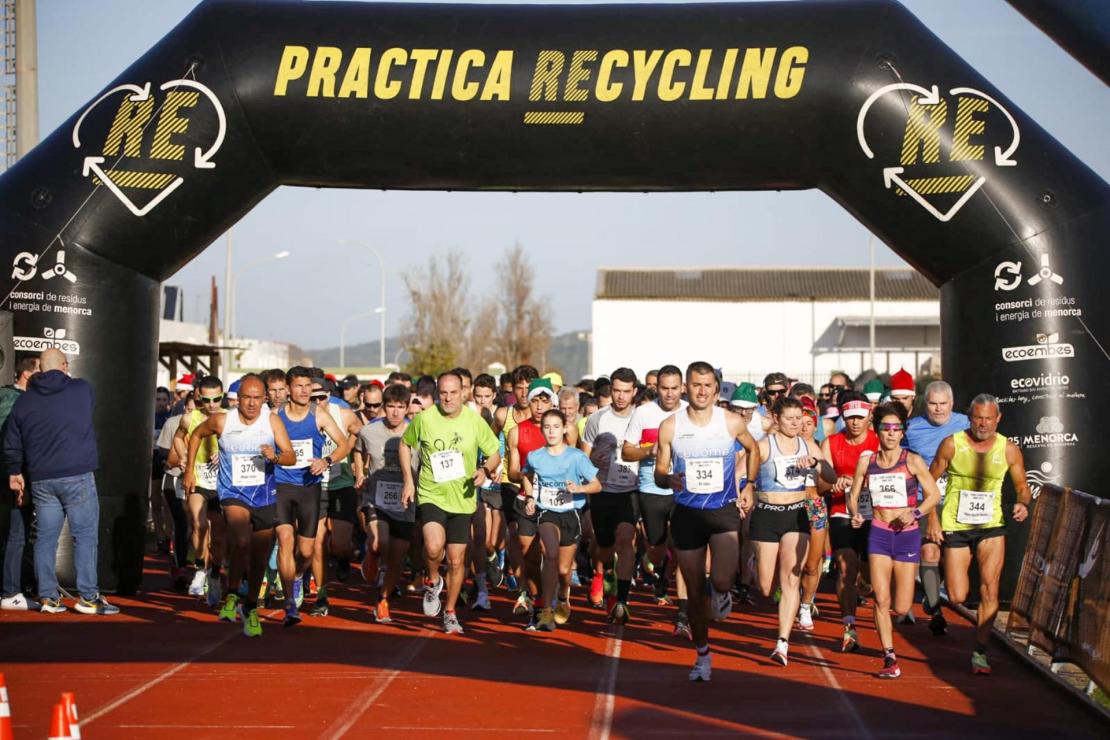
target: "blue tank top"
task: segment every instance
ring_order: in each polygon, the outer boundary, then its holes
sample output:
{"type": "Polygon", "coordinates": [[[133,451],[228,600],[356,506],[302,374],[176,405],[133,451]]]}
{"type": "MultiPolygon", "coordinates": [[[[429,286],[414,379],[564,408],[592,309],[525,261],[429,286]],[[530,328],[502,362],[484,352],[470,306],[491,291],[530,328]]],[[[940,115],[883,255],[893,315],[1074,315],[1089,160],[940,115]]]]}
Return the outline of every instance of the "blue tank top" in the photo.
{"type": "Polygon", "coordinates": [[[217,494],[220,500],[235,499],[253,508],[268,506],[276,502],[273,465],[263,458],[260,451],[262,445],[274,446],[275,442],[269,418],[269,407],[263,406],[260,416],[251,424],[243,424],[238,411],[230,411],[227,415],[223,433],[219,436],[219,465],[217,494]]]}
{"type": "Polygon", "coordinates": [[[712,416],[707,426],[697,426],[691,420],[688,411],[679,411],[674,415],[675,423],[672,446],[674,461],[674,472],[684,474],[684,485],[682,489],[673,491],[676,503],[690,508],[703,509],[718,509],[735,501],[738,496],[735,475],[736,450],[734,437],[729,432],[725,410],[714,406],[712,416]]]}
{"type": "Polygon", "coordinates": [[[286,407],[281,409],[278,414],[285,426],[296,456],[296,463],[291,466],[275,466],[275,483],[309,486],[321,483],[322,475],[312,475],[310,471],[310,459],[321,457],[325,436],[318,428],[316,420],[317,406],[312,403],[306,416],[302,420],[294,422],[287,416],[286,407]]]}
{"type": "Polygon", "coordinates": [[[798,442],[797,452],[793,454],[786,454],[780,449],[776,440],[776,434],[769,434],[768,439],[770,456],[760,464],[758,487],[761,492],[797,492],[804,491],[806,487],[815,485],[812,475],[805,467],[803,461],[812,455],[805,440],[800,436],[796,438],[798,442]]]}

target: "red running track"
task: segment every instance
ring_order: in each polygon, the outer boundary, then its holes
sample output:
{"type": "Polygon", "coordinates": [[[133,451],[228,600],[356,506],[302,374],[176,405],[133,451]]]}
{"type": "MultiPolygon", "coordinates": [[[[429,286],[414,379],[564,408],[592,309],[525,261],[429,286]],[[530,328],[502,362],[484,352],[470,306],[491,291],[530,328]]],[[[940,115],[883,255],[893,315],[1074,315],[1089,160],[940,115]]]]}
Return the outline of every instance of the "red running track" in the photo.
{"type": "MultiPolygon", "coordinates": [[[[694,651],[669,633],[674,608],[655,608],[641,594],[633,601],[634,621],[616,631],[576,593],[572,622],[554,633],[526,633],[501,588],[495,592],[493,612],[460,614],[467,634],[448,638],[438,629],[439,621],[423,617],[417,596],[396,600],[393,625],[373,624],[367,605],[368,592],[353,575],[351,586],[332,589],[332,615],[283,630],[277,612],[268,612],[261,639],[243,638],[239,625],[222,624],[197,600],[165,591],[117,601],[124,613],[114,618],[0,612],[0,669],[7,677],[16,739],[45,737],[52,707],[61,691],[76,692],[84,738],[336,738],[348,735],[418,738],[446,735],[500,737],[708,737],[734,735],[817,737],[1107,737],[1107,727],[1000,648],[992,653],[993,676],[971,676],[969,666],[972,627],[952,613],[948,637],[933,638],[924,622],[897,628],[896,645],[904,676],[891,682],[874,678],[880,656],[868,606],[860,609],[861,652],[839,654],[839,628],[830,598],[824,595],[815,633],[793,636],[789,668],[778,667],[768,659],[776,627],[772,603],[746,607],[712,629],[713,681],[695,685],[686,680],[694,651]]],[[[167,582],[166,577],[150,572],[146,583],[167,582]]]]}

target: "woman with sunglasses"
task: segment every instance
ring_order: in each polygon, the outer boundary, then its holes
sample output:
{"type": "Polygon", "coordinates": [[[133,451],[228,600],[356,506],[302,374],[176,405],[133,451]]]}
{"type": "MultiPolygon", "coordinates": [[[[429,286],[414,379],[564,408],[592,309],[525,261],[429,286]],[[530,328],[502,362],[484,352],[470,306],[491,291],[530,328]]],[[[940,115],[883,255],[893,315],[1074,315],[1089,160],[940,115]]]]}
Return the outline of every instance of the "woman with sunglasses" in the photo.
{"type": "Polygon", "coordinates": [[[921,535],[920,520],[934,508],[940,499],[940,492],[923,458],[901,447],[907,415],[904,407],[896,402],[879,406],[874,412],[873,425],[879,440],[878,453],[860,455],[847,503],[853,528],[861,528],[865,520],[859,509],[860,492],[866,487],[870,492],[873,512],[868,543],[868,554],[874,599],[874,620],[883,651],[883,664],[877,677],[891,679],[901,676],[893,645],[891,581],[893,576],[894,589],[893,608],[898,618],[912,610],[916,570],[920,557],[921,535]],[[918,506],[920,491],[924,491],[924,498],[918,506]]]}

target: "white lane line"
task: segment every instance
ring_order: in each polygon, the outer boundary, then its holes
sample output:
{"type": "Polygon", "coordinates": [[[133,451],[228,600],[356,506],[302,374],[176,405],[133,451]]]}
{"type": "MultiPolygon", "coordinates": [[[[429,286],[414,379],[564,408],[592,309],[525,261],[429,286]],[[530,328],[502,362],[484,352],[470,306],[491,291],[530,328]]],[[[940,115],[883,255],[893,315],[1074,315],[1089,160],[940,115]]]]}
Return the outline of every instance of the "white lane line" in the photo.
{"type": "Polygon", "coordinates": [[[873,736],[869,728],[860,715],[850,699],[849,693],[844,690],[835,676],[828,667],[821,651],[815,644],[807,640],[805,644],[810,655],[818,662],[818,666],[827,683],[835,692],[841,705],[855,726],[857,737],[867,740],[872,740],[873,736]]]}
{"type": "Polygon", "coordinates": [[[344,736],[390,685],[394,679],[406,669],[427,644],[433,632],[426,629],[422,634],[412,640],[408,646],[399,654],[387,670],[383,671],[373,683],[361,694],[339,716],[347,718],[343,723],[327,731],[320,736],[323,740],[336,740],[344,736]]]}
{"type": "Polygon", "coordinates": [[[464,727],[412,725],[410,726],[382,726],[377,729],[388,731],[429,731],[485,733],[556,733],[555,729],[546,729],[511,727],[498,728],[494,727],[478,727],[470,726],[464,727]]]}
{"type": "Polygon", "coordinates": [[[193,729],[197,730],[216,729],[295,729],[296,725],[262,724],[119,724],[114,726],[119,728],[136,729],[193,729]]]}
{"type": "Polygon", "coordinates": [[[589,733],[590,740],[608,740],[610,735],[615,703],[614,691],[617,677],[622,646],[623,626],[621,624],[607,640],[605,651],[606,655],[605,669],[600,680],[596,694],[592,721],[589,733]]]}

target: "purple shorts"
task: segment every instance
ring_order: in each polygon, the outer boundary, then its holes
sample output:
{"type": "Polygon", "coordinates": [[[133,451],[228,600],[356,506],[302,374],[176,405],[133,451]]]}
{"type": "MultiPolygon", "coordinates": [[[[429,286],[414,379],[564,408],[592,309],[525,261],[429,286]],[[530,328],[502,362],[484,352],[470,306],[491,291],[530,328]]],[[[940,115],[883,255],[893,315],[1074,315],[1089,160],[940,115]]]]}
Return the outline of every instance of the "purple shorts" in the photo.
{"type": "Polygon", "coordinates": [[[912,529],[905,529],[897,532],[875,519],[870,530],[868,545],[868,556],[886,556],[897,562],[916,563],[920,562],[921,528],[915,525],[912,529]]]}

